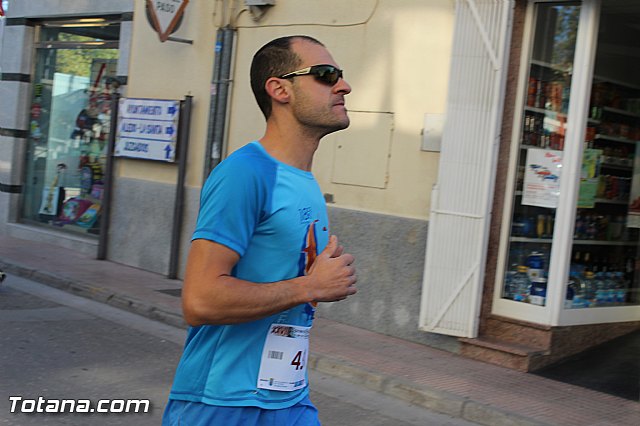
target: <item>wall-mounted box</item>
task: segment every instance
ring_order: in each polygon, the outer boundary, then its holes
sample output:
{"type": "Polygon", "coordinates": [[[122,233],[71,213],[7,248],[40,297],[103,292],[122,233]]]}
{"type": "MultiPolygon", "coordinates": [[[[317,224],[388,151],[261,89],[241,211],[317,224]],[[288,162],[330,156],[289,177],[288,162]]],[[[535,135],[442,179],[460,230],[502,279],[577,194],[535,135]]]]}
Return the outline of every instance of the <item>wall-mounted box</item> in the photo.
{"type": "Polygon", "coordinates": [[[441,142],[445,119],[445,114],[431,113],[424,114],[421,150],[424,151],[441,152],[441,142]]]}

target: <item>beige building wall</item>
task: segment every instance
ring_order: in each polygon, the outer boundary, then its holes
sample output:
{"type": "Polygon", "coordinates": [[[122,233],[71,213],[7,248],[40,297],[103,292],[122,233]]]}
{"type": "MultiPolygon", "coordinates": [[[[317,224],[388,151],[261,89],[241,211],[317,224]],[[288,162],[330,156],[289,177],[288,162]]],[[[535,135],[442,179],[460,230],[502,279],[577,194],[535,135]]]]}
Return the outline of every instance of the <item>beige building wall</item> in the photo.
{"type": "MultiPolygon", "coordinates": [[[[436,178],[439,154],[421,150],[424,114],[443,114],[445,109],[454,15],[454,0],[352,0],[347,2],[340,0],[278,0],[275,6],[264,9],[260,18],[241,1],[191,1],[187,6],[182,24],[174,36],[194,41],[192,45],[168,41],[161,43],[145,17],[144,2],[136,1],[127,97],[180,99],[189,94],[194,96],[187,179],[187,187],[201,187],[207,134],[210,85],[213,66],[216,29],[226,22],[238,29],[230,107],[227,154],[262,135],[265,122],[250,91],[249,70],[252,54],[267,41],[282,35],[305,34],[318,38],[330,49],[353,89],[347,98],[352,124],[348,130],[328,136],[322,143],[315,160],[314,172],[330,203],[339,207],[423,219],[428,218],[431,190],[436,178]]],[[[177,166],[154,162],[118,159],[115,176],[171,184],[176,182],[177,166]]]]}
{"type": "MultiPolygon", "coordinates": [[[[187,4],[180,28],[171,36],[187,40],[193,40],[192,44],[171,41],[161,42],[158,35],[145,17],[145,1],[136,1],[135,5],[128,85],[125,96],[130,98],[183,99],[188,95],[193,96],[193,108],[191,121],[189,153],[186,181],[187,186],[200,186],[202,182],[210,96],[210,84],[213,66],[216,31],[214,12],[218,2],[212,1],[192,1],[187,4]]],[[[166,164],[161,162],[120,159],[116,163],[116,176],[171,184],[175,184],[177,177],[177,164],[166,164]]]]}
{"type": "Polygon", "coordinates": [[[304,34],[318,38],[329,48],[353,90],[346,100],[352,123],[348,130],[325,137],[314,162],[314,172],[325,194],[339,207],[424,219],[428,217],[431,189],[436,179],[439,154],[421,150],[424,113],[443,114],[445,110],[454,16],[454,0],[356,0],[348,1],[278,0],[276,6],[269,9],[257,23],[249,12],[241,13],[237,21],[238,35],[233,94],[231,108],[228,153],[259,137],[264,129],[264,121],[251,93],[248,75],[252,54],[270,39],[283,35],[304,34]]]}

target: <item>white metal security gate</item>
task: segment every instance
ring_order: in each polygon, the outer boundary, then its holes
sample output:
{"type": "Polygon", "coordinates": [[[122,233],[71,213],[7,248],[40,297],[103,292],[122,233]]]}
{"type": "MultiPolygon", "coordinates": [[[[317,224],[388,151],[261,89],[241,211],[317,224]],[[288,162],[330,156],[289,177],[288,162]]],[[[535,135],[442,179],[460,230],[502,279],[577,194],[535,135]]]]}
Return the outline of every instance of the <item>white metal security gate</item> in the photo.
{"type": "Polygon", "coordinates": [[[420,328],[427,331],[465,337],[476,337],[494,183],[497,151],[499,143],[501,121],[514,0],[457,0],[450,81],[437,184],[433,187],[426,255],[420,318],[420,328]]]}

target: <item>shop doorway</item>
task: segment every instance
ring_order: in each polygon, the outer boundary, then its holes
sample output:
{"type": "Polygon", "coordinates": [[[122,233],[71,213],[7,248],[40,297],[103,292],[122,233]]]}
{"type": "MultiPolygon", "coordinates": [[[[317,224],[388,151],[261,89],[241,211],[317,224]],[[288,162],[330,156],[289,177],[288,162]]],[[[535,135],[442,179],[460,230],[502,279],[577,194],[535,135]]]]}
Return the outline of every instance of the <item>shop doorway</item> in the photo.
{"type": "Polygon", "coordinates": [[[87,235],[98,235],[100,212],[102,208],[104,174],[111,119],[111,98],[120,85],[117,75],[117,68],[120,27],[119,21],[105,18],[83,18],[77,20],[43,21],[37,26],[35,66],[32,95],[29,113],[29,132],[24,190],[21,207],[21,221],[32,225],[46,226],[87,235]]]}

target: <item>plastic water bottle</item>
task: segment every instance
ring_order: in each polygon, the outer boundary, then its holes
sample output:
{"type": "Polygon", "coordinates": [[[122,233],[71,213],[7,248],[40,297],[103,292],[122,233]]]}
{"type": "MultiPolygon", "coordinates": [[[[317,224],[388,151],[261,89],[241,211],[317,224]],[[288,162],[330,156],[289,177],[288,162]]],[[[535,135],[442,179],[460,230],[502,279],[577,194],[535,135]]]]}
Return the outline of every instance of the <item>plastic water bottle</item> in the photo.
{"type": "Polygon", "coordinates": [[[504,289],[503,298],[511,299],[512,300],[515,293],[515,290],[513,282],[513,279],[514,275],[518,272],[511,270],[505,272],[504,289]]]}
{"type": "Polygon", "coordinates": [[[528,270],[527,266],[522,265],[517,267],[517,273],[513,276],[512,283],[514,291],[513,300],[523,302],[527,302],[528,300],[531,282],[528,275],[528,270]]]}
{"type": "Polygon", "coordinates": [[[603,272],[599,272],[595,274],[594,281],[594,285],[596,290],[595,295],[595,304],[598,306],[602,306],[606,304],[608,291],[607,287],[607,283],[603,272]]]}
{"type": "Polygon", "coordinates": [[[605,304],[611,304],[615,303],[616,297],[616,289],[615,276],[613,272],[604,273],[605,284],[606,288],[605,299],[605,304]]]}
{"type": "Polygon", "coordinates": [[[626,283],[624,277],[624,272],[615,272],[615,304],[624,304],[626,299],[626,283]]]}

